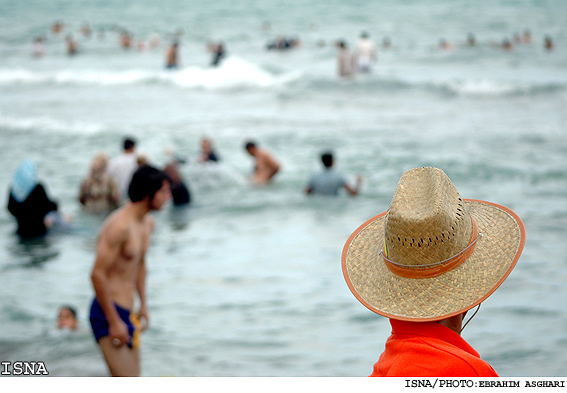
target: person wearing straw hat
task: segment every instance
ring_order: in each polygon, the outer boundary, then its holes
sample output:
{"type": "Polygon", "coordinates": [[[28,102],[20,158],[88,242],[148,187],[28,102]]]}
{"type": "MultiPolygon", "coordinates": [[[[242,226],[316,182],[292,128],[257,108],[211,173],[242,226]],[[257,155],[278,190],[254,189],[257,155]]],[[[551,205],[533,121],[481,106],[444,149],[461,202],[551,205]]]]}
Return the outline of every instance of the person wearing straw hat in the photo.
{"type": "Polygon", "coordinates": [[[521,219],[511,210],[495,203],[467,199],[463,200],[448,176],[441,169],[430,167],[410,169],[402,174],[388,210],[363,223],[348,239],[342,252],[342,269],[347,285],[358,300],[370,310],[390,319],[392,334],[387,340],[384,351],[375,365],[371,376],[442,377],[497,377],[497,373],[460,335],[464,327],[463,320],[468,310],[480,305],[503,283],[517,263],[525,242],[525,230],[521,219]]]}

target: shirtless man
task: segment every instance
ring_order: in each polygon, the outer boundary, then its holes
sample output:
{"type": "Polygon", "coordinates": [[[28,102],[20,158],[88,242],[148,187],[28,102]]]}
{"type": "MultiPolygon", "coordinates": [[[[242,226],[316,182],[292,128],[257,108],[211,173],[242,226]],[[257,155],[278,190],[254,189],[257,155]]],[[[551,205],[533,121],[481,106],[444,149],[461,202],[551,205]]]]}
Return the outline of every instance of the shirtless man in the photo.
{"type": "Polygon", "coordinates": [[[91,277],[96,296],[91,306],[90,319],[93,333],[101,349],[112,376],[140,376],[140,365],[138,345],[139,332],[148,328],[149,317],[146,301],[145,283],[146,279],[145,255],[149,245],[155,219],[148,213],[154,210],[160,210],[171,196],[168,177],[162,172],[147,165],[135,171],[128,191],[130,200],[121,208],[113,213],[103,224],[97,240],[96,257],[91,277]],[[140,307],[137,316],[133,311],[136,293],[139,298],[140,307]],[[143,327],[139,322],[145,320],[143,327]]]}
{"type": "Polygon", "coordinates": [[[179,45],[177,41],[175,41],[170,47],[168,50],[166,57],[166,68],[169,69],[173,69],[178,67],[178,45],[179,45]]]}
{"type": "Polygon", "coordinates": [[[264,184],[270,181],[273,176],[279,171],[280,167],[279,163],[267,152],[258,148],[255,143],[250,141],[246,143],[245,147],[249,154],[255,158],[256,162],[255,168],[252,180],[255,184],[264,184]]]}

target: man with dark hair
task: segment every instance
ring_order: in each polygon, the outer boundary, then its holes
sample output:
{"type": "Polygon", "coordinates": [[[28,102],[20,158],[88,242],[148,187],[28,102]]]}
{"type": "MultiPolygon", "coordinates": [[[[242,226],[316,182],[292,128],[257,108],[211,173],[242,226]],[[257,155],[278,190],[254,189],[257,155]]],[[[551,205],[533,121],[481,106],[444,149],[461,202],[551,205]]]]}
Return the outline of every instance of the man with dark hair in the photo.
{"type": "Polygon", "coordinates": [[[90,309],[90,320],[94,336],[101,349],[112,376],[140,376],[139,346],[139,331],[147,328],[149,322],[145,290],[146,273],[145,258],[154,224],[154,219],[149,213],[154,210],[160,210],[171,196],[169,180],[166,174],[148,165],[143,165],[134,174],[128,190],[130,200],[106,219],[102,226],[97,240],[96,257],[91,277],[96,296],[90,309]],[[139,298],[140,308],[137,314],[132,311],[137,292],[139,298]],[[140,324],[141,319],[145,319],[145,325],[140,324]]]}
{"type": "Polygon", "coordinates": [[[124,139],[123,143],[124,151],[128,151],[133,148],[135,147],[135,141],[132,139],[128,137],[124,139]]]}
{"type": "Polygon", "coordinates": [[[258,148],[255,142],[249,141],[245,144],[245,148],[251,156],[255,157],[255,166],[252,180],[256,184],[264,184],[269,182],[272,178],[280,169],[280,165],[266,150],[258,148]]]}
{"type": "Polygon", "coordinates": [[[310,195],[312,193],[324,195],[338,195],[338,191],[343,187],[350,195],[356,195],[359,193],[360,185],[362,181],[362,177],[357,175],[355,186],[350,186],[347,182],[345,177],[333,169],[334,160],[331,152],[326,152],[321,155],[321,159],[324,166],[325,167],[323,171],[312,175],[305,190],[306,194],[310,195]]]}
{"type": "Polygon", "coordinates": [[[126,137],[123,141],[123,153],[109,161],[107,169],[107,173],[114,178],[118,185],[121,193],[121,201],[124,202],[127,198],[128,187],[132,178],[133,174],[138,167],[137,159],[137,155],[135,151],[136,145],[136,141],[130,137],[126,137]]]}

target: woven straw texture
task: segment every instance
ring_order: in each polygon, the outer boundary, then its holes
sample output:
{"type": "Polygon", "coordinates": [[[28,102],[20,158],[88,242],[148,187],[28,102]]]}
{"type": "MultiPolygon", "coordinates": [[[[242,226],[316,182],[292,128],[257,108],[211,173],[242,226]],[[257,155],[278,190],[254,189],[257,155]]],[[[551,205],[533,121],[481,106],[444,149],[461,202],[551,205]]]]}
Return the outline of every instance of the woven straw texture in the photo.
{"type": "MultiPolygon", "coordinates": [[[[396,319],[419,321],[438,320],[461,313],[476,306],[491,294],[507,277],[515,265],[523,248],[524,234],[523,224],[505,210],[493,204],[464,200],[466,213],[473,217],[482,236],[479,240],[471,257],[465,262],[456,268],[436,277],[417,279],[397,276],[388,269],[379,253],[384,246],[384,229],[387,217],[384,213],[361,227],[346,245],[343,254],[343,270],[347,283],[357,298],[369,309],[379,314],[396,319]]],[[[404,258],[403,256],[389,254],[391,258],[404,258]]],[[[451,255],[438,255],[432,259],[446,257],[451,255]]],[[[411,263],[412,259],[405,258],[403,263],[411,263]]]]}

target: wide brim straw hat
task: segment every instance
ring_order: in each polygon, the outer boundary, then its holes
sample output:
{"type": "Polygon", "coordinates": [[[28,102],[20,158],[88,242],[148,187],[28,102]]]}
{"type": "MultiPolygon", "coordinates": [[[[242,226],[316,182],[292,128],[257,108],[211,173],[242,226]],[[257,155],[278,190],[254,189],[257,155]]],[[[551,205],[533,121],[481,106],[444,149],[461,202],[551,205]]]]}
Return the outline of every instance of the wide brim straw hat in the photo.
{"type": "Polygon", "coordinates": [[[491,202],[467,199],[463,200],[452,182],[441,169],[430,167],[410,169],[402,174],[389,209],[365,222],[350,236],[344,247],[342,257],[342,268],[347,285],[358,300],[369,309],[386,317],[399,320],[420,322],[440,320],[463,313],[484,301],[501,285],[515,267],[525,244],[525,228],[520,218],[508,208],[491,202]]]}

